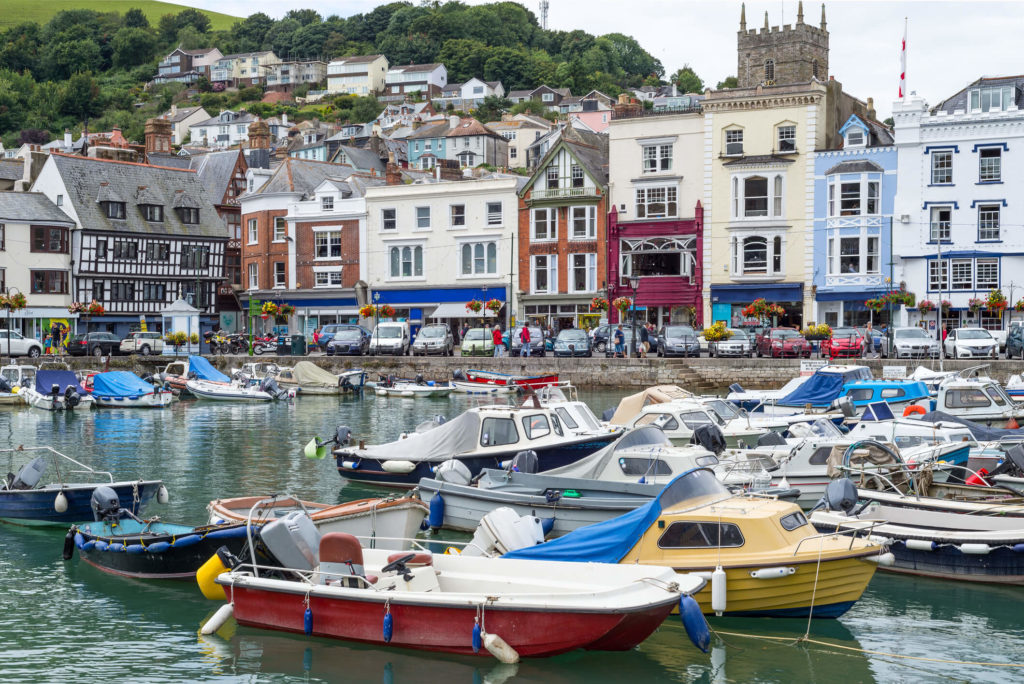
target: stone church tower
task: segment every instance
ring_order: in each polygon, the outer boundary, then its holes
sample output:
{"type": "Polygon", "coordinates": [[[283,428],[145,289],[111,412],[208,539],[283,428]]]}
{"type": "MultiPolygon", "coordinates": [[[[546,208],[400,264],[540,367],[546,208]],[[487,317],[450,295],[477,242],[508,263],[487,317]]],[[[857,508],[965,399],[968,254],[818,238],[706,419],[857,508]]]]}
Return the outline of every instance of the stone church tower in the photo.
{"type": "Polygon", "coordinates": [[[740,28],[738,35],[738,61],[737,74],[739,87],[754,87],[758,85],[780,85],[807,82],[813,78],[825,82],[828,78],[828,32],[826,28],[825,7],[822,3],[820,28],[804,24],[802,1],[798,5],[797,24],[769,27],[767,11],[763,29],[747,29],[744,4],[741,9],[740,28]]]}

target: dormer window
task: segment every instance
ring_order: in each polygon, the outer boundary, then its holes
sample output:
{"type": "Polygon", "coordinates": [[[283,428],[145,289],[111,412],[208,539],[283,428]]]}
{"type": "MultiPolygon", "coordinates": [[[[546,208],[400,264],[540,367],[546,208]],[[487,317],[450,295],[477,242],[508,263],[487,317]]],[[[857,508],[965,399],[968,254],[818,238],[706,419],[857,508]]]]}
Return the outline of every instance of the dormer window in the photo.
{"type": "Polygon", "coordinates": [[[105,216],[112,219],[125,219],[126,211],[126,202],[107,201],[101,203],[105,216]]]}
{"type": "Polygon", "coordinates": [[[863,129],[855,126],[849,129],[846,133],[845,146],[848,147],[864,147],[866,139],[863,129]]]}
{"type": "Polygon", "coordinates": [[[164,218],[163,207],[160,205],[144,204],[139,206],[145,220],[149,222],[163,222],[164,218]]]}
{"type": "Polygon", "coordinates": [[[199,209],[192,207],[179,207],[177,210],[180,221],[185,224],[197,224],[200,222],[199,217],[199,209]]]}
{"type": "Polygon", "coordinates": [[[986,87],[971,90],[969,94],[970,112],[1004,111],[1015,103],[1013,86],[1001,86],[997,87],[986,87]]]}

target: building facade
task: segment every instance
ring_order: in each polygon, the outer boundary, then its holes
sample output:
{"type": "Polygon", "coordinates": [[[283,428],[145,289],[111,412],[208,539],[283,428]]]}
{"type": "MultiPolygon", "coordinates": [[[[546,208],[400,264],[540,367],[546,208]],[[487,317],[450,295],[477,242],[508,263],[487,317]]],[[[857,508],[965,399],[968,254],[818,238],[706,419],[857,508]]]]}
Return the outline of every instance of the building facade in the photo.
{"type": "Polygon", "coordinates": [[[217,48],[211,48],[195,50],[186,50],[178,48],[169,53],[158,65],[158,73],[152,81],[157,84],[172,82],[179,82],[187,84],[196,83],[201,76],[209,79],[213,65],[224,57],[217,48]]]}
{"type": "Polygon", "coordinates": [[[242,53],[223,56],[214,63],[210,71],[209,80],[213,83],[222,83],[228,86],[242,87],[260,84],[264,82],[265,66],[282,61],[271,51],[257,51],[259,52],[242,53]]]}
{"type": "Polygon", "coordinates": [[[488,128],[506,139],[508,146],[507,161],[503,165],[509,168],[527,168],[527,150],[529,146],[551,130],[552,124],[545,119],[524,114],[504,115],[502,120],[485,124],[488,128]]]}
{"type": "Polygon", "coordinates": [[[327,92],[332,93],[341,93],[362,96],[366,96],[383,92],[389,65],[385,55],[369,55],[348,57],[330,61],[327,68],[327,92]]]}
{"type": "Polygon", "coordinates": [[[303,84],[311,86],[324,82],[327,77],[327,63],[320,60],[292,60],[286,61],[272,62],[260,65],[267,90],[282,92],[290,92],[298,86],[303,84]]]}
{"type": "Polygon", "coordinates": [[[608,129],[611,165],[609,191],[611,207],[608,220],[608,298],[634,297],[627,278],[634,275],[640,278],[635,300],[642,318],[658,326],[673,323],[703,323],[704,308],[702,303],[704,212],[701,202],[704,186],[704,118],[699,107],[685,112],[659,114],[638,112],[636,116],[614,119],[608,129]]]}
{"type": "Polygon", "coordinates": [[[249,127],[253,123],[259,120],[258,116],[242,110],[238,111],[224,110],[215,117],[194,123],[189,127],[191,144],[205,147],[222,148],[232,147],[247,140],[249,127]]]}
{"type": "Polygon", "coordinates": [[[159,117],[168,121],[171,125],[172,143],[177,146],[181,146],[190,134],[190,126],[211,119],[210,115],[201,106],[180,108],[172,104],[171,108],[159,117]]]}
{"type": "Polygon", "coordinates": [[[392,65],[388,70],[385,77],[385,89],[379,99],[383,102],[396,102],[403,101],[410,96],[424,99],[429,101],[440,96],[443,89],[447,84],[447,70],[443,64],[432,63],[426,64],[392,65]]]}

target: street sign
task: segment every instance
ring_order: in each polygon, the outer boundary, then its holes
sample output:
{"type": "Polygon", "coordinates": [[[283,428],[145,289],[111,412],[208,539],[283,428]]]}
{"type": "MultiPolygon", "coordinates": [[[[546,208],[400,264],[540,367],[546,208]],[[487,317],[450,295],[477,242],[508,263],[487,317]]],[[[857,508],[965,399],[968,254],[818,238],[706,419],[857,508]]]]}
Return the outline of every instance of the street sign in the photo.
{"type": "Polygon", "coordinates": [[[257,316],[261,314],[262,308],[262,302],[254,299],[249,299],[249,316],[257,316]]]}

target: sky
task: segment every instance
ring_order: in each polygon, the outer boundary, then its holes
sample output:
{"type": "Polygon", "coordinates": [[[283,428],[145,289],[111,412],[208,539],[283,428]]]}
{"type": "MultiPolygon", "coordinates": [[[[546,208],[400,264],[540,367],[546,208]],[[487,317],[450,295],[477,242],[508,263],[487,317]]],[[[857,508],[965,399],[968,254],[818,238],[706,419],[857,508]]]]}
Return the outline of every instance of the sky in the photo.
{"type": "MultiPolygon", "coordinates": [[[[934,105],[981,76],[1024,74],[1024,65],[1020,64],[1019,36],[1024,35],[1024,1],[962,0],[958,2],[833,0],[826,3],[826,16],[830,38],[830,74],[842,83],[845,91],[861,99],[873,97],[880,120],[890,115],[899,87],[899,49],[906,21],[908,28],[907,57],[907,89],[934,105]]],[[[550,0],[548,28],[559,30],[581,29],[595,35],[618,32],[634,36],[646,50],[661,61],[668,75],[688,63],[710,87],[737,71],[736,48],[740,3],[727,0],[582,0],[550,0]]],[[[385,0],[186,0],[182,3],[244,17],[260,10],[276,18],[294,8],[312,8],[324,15],[346,16],[371,10],[385,0]]],[[[773,2],[752,1],[745,3],[748,28],[762,28],[766,10],[772,26],[795,23],[797,0],[777,0],[773,2]]],[[[805,22],[816,25],[820,22],[821,2],[804,2],[805,22]]],[[[539,16],[539,0],[523,0],[519,2],[539,16]]],[[[462,0],[468,4],[483,4],[488,0],[462,0]]]]}

